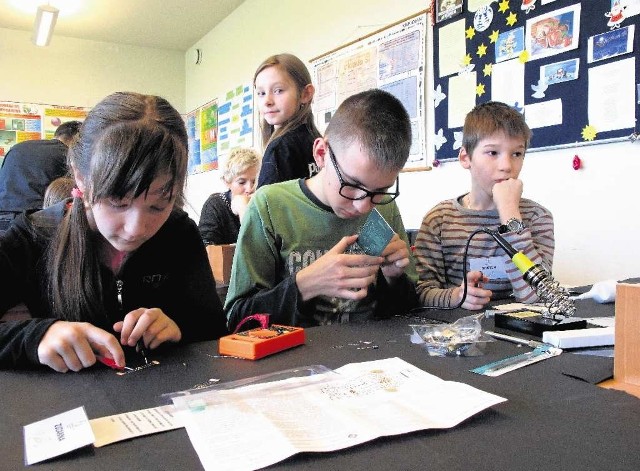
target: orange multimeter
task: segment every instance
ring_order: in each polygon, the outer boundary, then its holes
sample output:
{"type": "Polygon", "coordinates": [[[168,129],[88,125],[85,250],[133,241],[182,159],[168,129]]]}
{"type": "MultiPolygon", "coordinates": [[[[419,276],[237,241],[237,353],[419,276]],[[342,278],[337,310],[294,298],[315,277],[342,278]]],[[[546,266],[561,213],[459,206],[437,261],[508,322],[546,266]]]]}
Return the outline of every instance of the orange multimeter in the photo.
{"type": "Polygon", "coordinates": [[[229,355],[254,360],[300,345],[305,344],[305,335],[304,328],[279,325],[274,324],[266,328],[261,327],[229,335],[219,339],[219,353],[222,355],[229,355]]]}

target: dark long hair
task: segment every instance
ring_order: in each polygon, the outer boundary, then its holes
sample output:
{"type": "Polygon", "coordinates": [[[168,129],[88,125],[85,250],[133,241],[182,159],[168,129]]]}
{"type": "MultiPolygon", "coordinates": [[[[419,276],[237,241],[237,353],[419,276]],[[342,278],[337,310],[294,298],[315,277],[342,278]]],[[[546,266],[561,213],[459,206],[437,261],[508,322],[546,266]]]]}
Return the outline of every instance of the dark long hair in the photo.
{"type": "MultiPolygon", "coordinates": [[[[257,75],[265,69],[269,67],[278,67],[291,77],[296,86],[298,100],[300,99],[303,91],[306,86],[312,83],[310,74],[306,66],[299,58],[294,55],[286,53],[274,55],[266,59],[259,65],[254,74],[254,88],[257,75]]],[[[304,123],[311,134],[317,137],[322,137],[315,124],[311,107],[311,102],[301,105],[294,115],[284,124],[276,130],[263,117],[260,121],[260,126],[263,149],[264,150],[270,141],[289,132],[304,123]]]]}
{"type": "Polygon", "coordinates": [[[176,205],[182,205],[186,178],[188,151],[188,140],[183,118],[164,98],[129,92],[118,92],[106,97],[91,110],[82,125],[79,138],[70,149],[69,161],[86,186],[84,197],[74,197],[72,206],[65,216],[49,246],[47,261],[50,303],[55,316],[62,319],[76,321],[104,320],[106,314],[100,277],[100,235],[93,232],[87,219],[84,203],[91,205],[105,198],[121,199],[127,195],[139,196],[147,191],[157,176],[166,175],[170,177],[165,190],[176,198],[176,205]]]}

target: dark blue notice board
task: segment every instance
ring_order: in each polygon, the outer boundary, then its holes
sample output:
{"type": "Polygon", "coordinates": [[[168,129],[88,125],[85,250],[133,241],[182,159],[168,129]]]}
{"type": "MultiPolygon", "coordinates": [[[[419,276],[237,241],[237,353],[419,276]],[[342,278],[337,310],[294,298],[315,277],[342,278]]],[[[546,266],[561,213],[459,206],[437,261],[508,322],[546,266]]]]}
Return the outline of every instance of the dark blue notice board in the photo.
{"type": "MultiPolygon", "coordinates": [[[[638,54],[640,47],[639,31],[640,15],[634,13],[640,6],[638,0],[585,0],[581,2],[566,0],[557,0],[542,4],[542,0],[500,0],[491,2],[492,18],[488,28],[483,31],[477,31],[478,20],[474,23],[475,12],[468,11],[467,0],[436,0],[434,7],[435,24],[433,37],[434,65],[434,88],[439,87],[444,95],[449,96],[448,84],[450,76],[440,77],[438,58],[440,45],[439,29],[453,22],[465,19],[465,29],[474,28],[472,37],[465,39],[466,52],[476,73],[477,85],[484,85],[485,93],[476,97],[476,104],[491,100],[491,75],[482,74],[486,64],[495,64],[502,54],[508,54],[508,49],[504,47],[495,48],[496,41],[490,39],[499,30],[502,47],[506,33],[521,27],[527,33],[527,22],[537,22],[536,18],[558,20],[554,27],[539,33],[541,41],[546,41],[543,47],[557,47],[571,35],[571,21],[564,21],[564,17],[569,17],[573,6],[580,5],[579,18],[579,34],[572,39],[578,48],[565,50],[560,46],[561,53],[547,56],[541,55],[524,63],[524,103],[515,104],[516,108],[524,110],[526,106],[544,100],[562,99],[562,124],[534,128],[530,148],[544,148],[557,146],[576,145],[626,139],[636,134],[637,126],[607,131],[599,131],[585,140],[584,131],[589,124],[588,104],[589,68],[635,57],[634,100],[636,123],[640,117],[639,93],[640,61],[638,54]],[[549,75],[544,79],[549,81],[542,98],[533,97],[532,85],[539,85],[542,67],[548,66],[549,75]],[[447,6],[456,4],[459,8],[450,10],[453,16],[449,18],[443,12],[447,6]],[[571,66],[579,58],[577,78],[571,75],[571,66]],[[484,44],[487,53],[480,57],[477,52],[484,44]],[[553,15],[566,9],[570,12],[565,15],[553,15]],[[565,62],[567,71],[555,64],[565,62]],[[607,44],[603,50],[597,47],[599,43],[607,44]],[[508,25],[507,20],[512,13],[512,24],[508,25]],[[633,33],[633,41],[625,41],[633,33]],[[590,39],[593,52],[589,53],[590,39]],[[630,11],[630,15],[625,17],[625,11],[630,11]],[[588,63],[590,57],[597,60],[588,63]],[[534,7],[527,11],[527,6],[534,7]]],[[[436,152],[436,159],[441,160],[457,157],[458,149],[454,133],[461,131],[461,127],[448,129],[448,99],[444,99],[435,107],[435,133],[441,129],[446,140],[436,152]]],[[[519,39],[521,43],[534,42],[526,37],[519,39]]]]}

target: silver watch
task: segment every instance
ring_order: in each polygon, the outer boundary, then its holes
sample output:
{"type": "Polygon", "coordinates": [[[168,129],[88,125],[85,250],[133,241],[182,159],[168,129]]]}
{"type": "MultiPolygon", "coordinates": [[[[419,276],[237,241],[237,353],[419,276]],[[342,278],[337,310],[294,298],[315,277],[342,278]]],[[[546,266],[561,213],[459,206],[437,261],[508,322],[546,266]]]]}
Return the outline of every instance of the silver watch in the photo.
{"type": "Polygon", "coordinates": [[[515,218],[509,218],[505,224],[499,226],[498,231],[500,234],[507,233],[511,233],[520,234],[525,228],[523,221],[515,218]]]}

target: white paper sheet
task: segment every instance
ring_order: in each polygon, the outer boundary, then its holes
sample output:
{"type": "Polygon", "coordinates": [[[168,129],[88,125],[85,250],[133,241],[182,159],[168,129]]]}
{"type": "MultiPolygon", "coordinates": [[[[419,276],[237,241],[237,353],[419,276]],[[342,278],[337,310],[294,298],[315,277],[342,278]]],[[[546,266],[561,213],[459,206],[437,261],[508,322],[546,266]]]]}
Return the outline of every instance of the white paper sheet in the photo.
{"type": "Polygon", "coordinates": [[[628,59],[612,62],[599,66],[589,68],[588,116],[590,125],[595,127],[598,132],[629,128],[635,128],[635,87],[634,83],[635,71],[635,57],[628,59]]]}
{"type": "Polygon", "coordinates": [[[183,427],[179,417],[173,414],[173,406],[158,407],[140,410],[90,420],[91,427],[95,436],[94,447],[101,447],[115,442],[133,438],[144,435],[152,434],[171,430],[183,427]]]}
{"type": "Polygon", "coordinates": [[[500,101],[512,106],[518,104],[521,108],[524,104],[524,74],[525,68],[523,63],[518,59],[512,59],[504,62],[497,63],[492,66],[491,87],[491,99],[495,101],[500,101]]]}
{"type": "Polygon", "coordinates": [[[467,113],[475,106],[477,76],[476,71],[462,75],[452,76],[449,80],[449,84],[448,123],[448,128],[451,129],[462,127],[467,113]]]}
{"type": "Polygon", "coordinates": [[[433,428],[451,428],[471,416],[506,399],[484,392],[461,383],[448,382],[425,372],[397,357],[378,361],[350,364],[336,370],[339,375],[331,373],[249,386],[228,390],[209,391],[188,396],[179,395],[174,400],[193,445],[199,456],[205,470],[244,470],[262,468],[304,451],[322,452],[342,449],[380,437],[433,428]]]}
{"type": "Polygon", "coordinates": [[[25,462],[28,466],[69,452],[91,444],[95,439],[83,406],[69,411],[27,425],[23,428],[25,447],[25,462]]]}
{"type": "Polygon", "coordinates": [[[543,102],[535,103],[526,106],[525,116],[528,126],[533,129],[549,126],[562,124],[563,120],[562,103],[561,99],[556,99],[543,102]]]}
{"type": "Polygon", "coordinates": [[[462,67],[462,62],[466,54],[465,33],[465,24],[464,20],[459,20],[442,27],[438,29],[439,49],[438,59],[439,71],[439,76],[444,77],[459,72],[462,67]]]}

